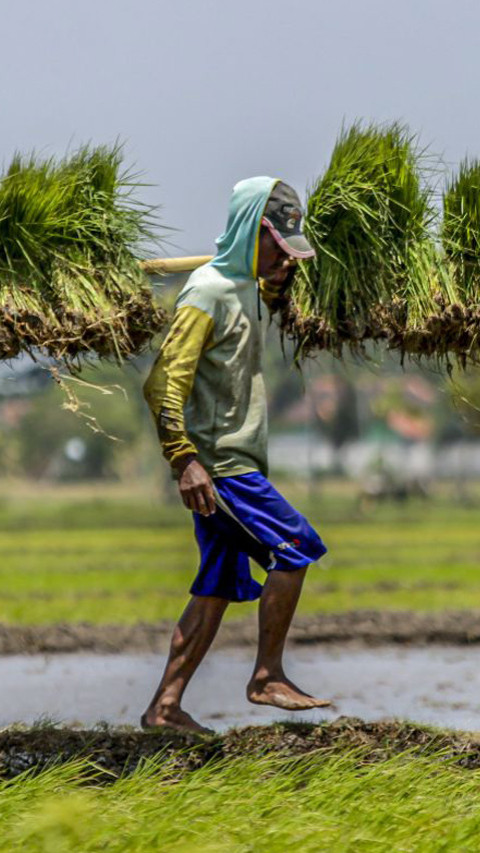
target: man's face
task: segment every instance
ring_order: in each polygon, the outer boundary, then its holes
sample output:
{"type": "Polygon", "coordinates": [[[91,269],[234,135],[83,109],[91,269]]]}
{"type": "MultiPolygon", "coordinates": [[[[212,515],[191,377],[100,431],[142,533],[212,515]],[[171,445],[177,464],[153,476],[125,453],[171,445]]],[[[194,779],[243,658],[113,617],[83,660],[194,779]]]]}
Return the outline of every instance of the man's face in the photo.
{"type": "Polygon", "coordinates": [[[285,283],[287,279],[291,274],[292,268],[296,266],[296,260],[288,256],[275,240],[268,228],[262,226],[260,230],[259,241],[258,264],[258,276],[266,280],[271,283],[281,285],[285,283]]]}

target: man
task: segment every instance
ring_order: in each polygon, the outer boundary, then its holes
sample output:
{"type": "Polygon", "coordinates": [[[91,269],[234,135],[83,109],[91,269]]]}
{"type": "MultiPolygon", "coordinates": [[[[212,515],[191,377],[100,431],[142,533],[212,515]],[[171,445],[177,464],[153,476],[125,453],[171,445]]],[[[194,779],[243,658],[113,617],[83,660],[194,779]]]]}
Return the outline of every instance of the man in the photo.
{"type": "Polygon", "coordinates": [[[145,396],[154,415],[163,452],[173,468],[185,506],[192,511],[201,558],[199,572],[191,588],[192,597],[174,631],[168,661],[160,684],[140,722],[144,728],[166,725],[203,732],[202,727],[180,708],[184,690],[211,644],[229,602],[260,599],[258,655],[246,693],[249,701],[290,710],[309,709],[331,704],[306,694],[285,677],[282,660],[286,637],[298,600],[308,564],[324,555],[326,546],[304,518],[267,481],[267,412],[261,364],[262,324],[261,298],[272,307],[289,286],[296,259],[312,257],[314,252],[301,231],[301,204],[295,191],[284,183],[264,176],[238,182],[231,197],[226,231],[217,240],[218,252],[214,260],[193,272],[178,298],[172,326],[145,386],[145,396]],[[263,589],[250,575],[249,556],[268,572],[263,589]]]}

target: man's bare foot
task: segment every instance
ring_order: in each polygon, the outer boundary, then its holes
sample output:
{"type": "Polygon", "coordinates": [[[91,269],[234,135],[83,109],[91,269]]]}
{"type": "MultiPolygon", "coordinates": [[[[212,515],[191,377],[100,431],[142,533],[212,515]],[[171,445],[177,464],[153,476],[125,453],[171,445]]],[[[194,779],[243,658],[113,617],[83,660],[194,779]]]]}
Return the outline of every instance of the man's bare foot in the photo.
{"type": "Polygon", "coordinates": [[[186,712],[177,706],[168,705],[163,707],[158,712],[153,709],[149,709],[142,715],[140,723],[143,730],[150,730],[161,727],[169,727],[183,732],[188,731],[204,734],[213,734],[213,730],[203,727],[198,723],[186,712]]]}
{"type": "Polygon", "coordinates": [[[259,678],[253,677],[247,687],[247,698],[251,703],[270,705],[291,711],[302,710],[331,706],[331,701],[326,699],[318,699],[306,693],[296,686],[284,676],[259,678]]]}

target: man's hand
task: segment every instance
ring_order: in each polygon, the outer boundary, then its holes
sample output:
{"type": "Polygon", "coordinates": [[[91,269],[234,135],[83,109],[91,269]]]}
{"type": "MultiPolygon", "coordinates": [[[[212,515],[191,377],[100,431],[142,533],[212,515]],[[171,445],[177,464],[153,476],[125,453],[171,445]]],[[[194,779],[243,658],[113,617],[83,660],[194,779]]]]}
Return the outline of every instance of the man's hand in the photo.
{"type": "Polygon", "coordinates": [[[197,461],[195,456],[189,455],[180,458],[174,467],[178,471],[179,477],[178,483],[180,492],[184,505],[189,509],[197,512],[205,516],[215,513],[216,507],[212,481],[210,477],[202,465],[197,461]]]}

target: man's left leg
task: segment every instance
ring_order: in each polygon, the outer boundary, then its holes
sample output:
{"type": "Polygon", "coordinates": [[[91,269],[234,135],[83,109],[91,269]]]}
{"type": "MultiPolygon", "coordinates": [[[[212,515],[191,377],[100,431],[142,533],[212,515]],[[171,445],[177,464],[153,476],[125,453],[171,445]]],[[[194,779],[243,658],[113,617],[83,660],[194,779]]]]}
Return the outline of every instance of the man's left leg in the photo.
{"type": "Polygon", "coordinates": [[[331,705],[329,700],[317,699],[304,692],[293,684],[285,675],[283,668],[283,655],[286,638],[298,601],[305,576],[307,567],[303,567],[295,570],[271,570],[264,586],[260,600],[259,611],[259,635],[258,652],[253,674],[247,688],[247,698],[253,703],[271,705],[289,710],[303,710],[331,705]]]}
{"type": "Polygon", "coordinates": [[[168,660],[160,683],[146,711],[142,716],[141,724],[144,729],[159,726],[168,726],[182,730],[207,731],[191,717],[180,707],[184,692],[188,684],[208,650],[219,628],[223,614],[229,603],[228,600],[212,596],[193,596],[184,611],[173,633],[168,660]]]}
{"type": "Polygon", "coordinates": [[[143,728],[166,725],[199,731],[205,730],[180,707],[184,691],[215,637],[225,610],[231,601],[253,600],[259,597],[262,586],[252,579],[247,554],[238,549],[236,540],[238,536],[237,527],[219,508],[216,513],[206,517],[194,512],[195,532],[201,555],[199,571],[190,590],[192,597],[173,632],[169,657],[162,679],[141,721],[143,728]]]}

